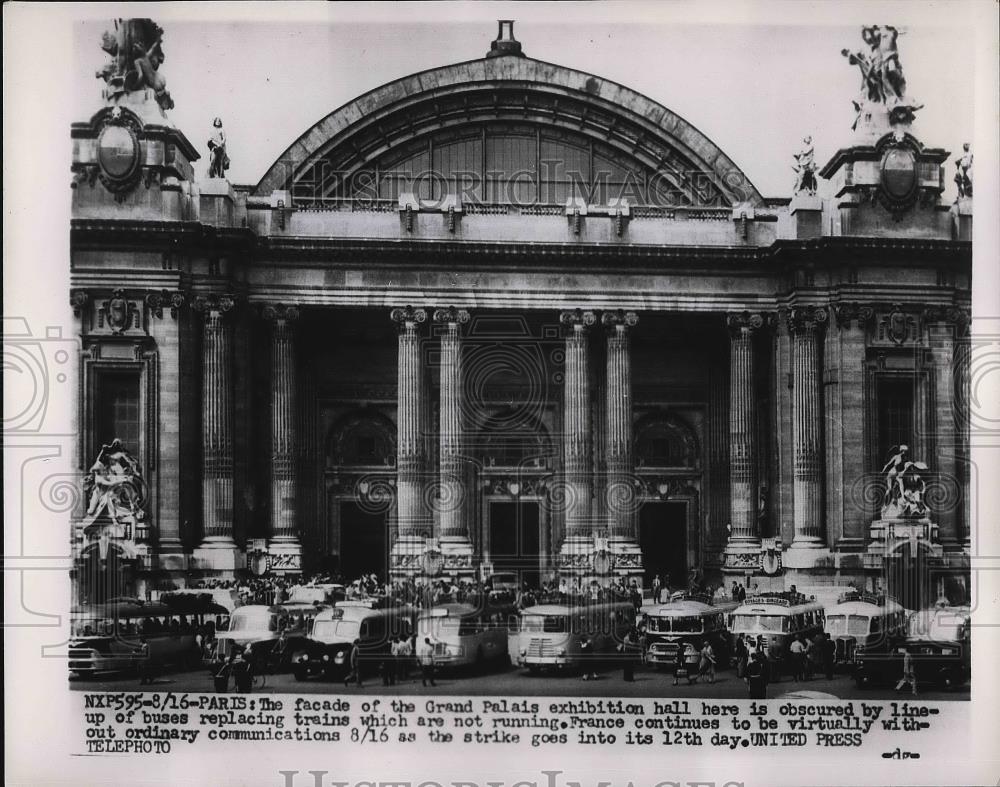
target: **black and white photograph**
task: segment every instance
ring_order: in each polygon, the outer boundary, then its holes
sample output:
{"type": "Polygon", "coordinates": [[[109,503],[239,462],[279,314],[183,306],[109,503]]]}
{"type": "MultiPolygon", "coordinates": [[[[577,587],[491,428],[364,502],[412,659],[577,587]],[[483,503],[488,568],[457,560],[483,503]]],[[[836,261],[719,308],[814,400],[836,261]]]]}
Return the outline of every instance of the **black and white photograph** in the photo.
{"type": "MultiPolygon", "coordinates": [[[[5,123],[5,173],[30,182],[4,188],[5,217],[20,228],[4,252],[5,630],[25,649],[6,657],[8,731],[15,711],[38,731],[50,723],[18,676],[36,662],[65,719],[66,782],[115,782],[315,785],[383,782],[406,761],[435,783],[575,785],[608,771],[611,784],[976,783],[1000,778],[989,697],[996,697],[996,492],[1000,332],[995,5],[970,0],[948,4],[724,3],[84,4],[59,9],[51,74],[31,76],[46,19],[33,4],[8,5],[5,72],[17,117],[5,123]],[[61,90],[58,109],[45,110],[47,81],[61,90]]],[[[16,783],[60,783],[40,761],[18,760],[16,783]]]]}

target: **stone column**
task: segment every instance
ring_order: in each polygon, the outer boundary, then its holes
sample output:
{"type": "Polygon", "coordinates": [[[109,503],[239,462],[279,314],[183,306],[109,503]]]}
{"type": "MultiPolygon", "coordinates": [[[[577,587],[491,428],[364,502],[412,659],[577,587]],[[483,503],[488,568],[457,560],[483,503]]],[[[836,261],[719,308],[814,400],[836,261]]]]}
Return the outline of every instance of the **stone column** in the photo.
{"type": "Polygon", "coordinates": [[[263,308],[263,316],[272,323],[271,344],[271,450],[272,454],[271,507],[268,537],[269,553],[287,556],[285,564],[291,569],[301,568],[301,546],[298,534],[296,510],[297,488],[297,457],[299,446],[296,426],[297,412],[297,392],[294,325],[300,313],[295,306],[278,306],[268,305],[263,308]]]}
{"type": "Polygon", "coordinates": [[[424,501],[424,481],[426,454],[424,415],[423,359],[421,353],[420,325],[427,320],[425,309],[407,307],[393,309],[390,316],[398,328],[397,421],[397,536],[390,551],[390,572],[396,577],[418,573],[422,568],[420,561],[426,541],[432,528],[427,516],[424,501]]]}
{"type": "Polygon", "coordinates": [[[605,401],[606,424],[604,454],[606,473],[605,497],[611,550],[615,557],[616,573],[632,576],[642,574],[642,555],[637,542],[636,525],[636,488],[634,484],[632,379],[630,357],[629,330],[637,324],[639,318],[634,312],[619,311],[602,313],[602,322],[607,330],[605,401]]]}
{"type": "Polygon", "coordinates": [[[434,321],[442,325],[440,363],[439,469],[439,493],[438,502],[439,542],[446,571],[472,571],[472,549],[467,518],[470,488],[468,466],[463,454],[462,423],[462,405],[463,383],[461,349],[461,326],[469,322],[470,314],[462,309],[448,308],[434,310],[434,321]]]}
{"type": "Polygon", "coordinates": [[[194,556],[196,566],[203,569],[233,570],[240,564],[239,551],[233,537],[233,424],[232,343],[231,328],[225,316],[235,305],[230,296],[195,298],[194,308],[204,314],[202,353],[202,515],[204,539],[194,556]]]}
{"type": "Polygon", "coordinates": [[[563,481],[558,500],[563,509],[565,525],[560,564],[565,567],[580,566],[593,549],[591,509],[592,485],[592,436],[590,418],[590,405],[588,330],[597,322],[593,312],[576,310],[560,314],[560,322],[567,327],[565,343],[563,452],[563,481]]]}
{"type": "Polygon", "coordinates": [[[793,337],[792,366],[794,479],[793,485],[794,537],[785,564],[790,568],[810,568],[820,556],[815,554],[798,557],[795,552],[825,550],[823,502],[823,427],[820,389],[819,338],[828,315],[823,308],[806,307],[793,309],[788,316],[789,327],[793,337]]]}
{"type": "Polygon", "coordinates": [[[729,420],[730,458],[730,530],[726,548],[725,567],[736,570],[752,570],[758,567],[761,541],[758,524],[759,496],[757,472],[757,421],[754,368],[754,332],[764,326],[764,317],[759,313],[728,314],[727,321],[730,332],[730,397],[729,420]]]}

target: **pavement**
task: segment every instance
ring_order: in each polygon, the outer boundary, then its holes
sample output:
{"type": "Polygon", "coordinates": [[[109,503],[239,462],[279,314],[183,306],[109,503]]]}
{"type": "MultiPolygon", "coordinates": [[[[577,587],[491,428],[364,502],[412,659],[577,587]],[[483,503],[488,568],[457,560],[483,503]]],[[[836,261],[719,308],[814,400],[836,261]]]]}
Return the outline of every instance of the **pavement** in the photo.
{"type": "MultiPolygon", "coordinates": [[[[714,684],[702,678],[691,686],[685,681],[674,687],[672,674],[645,668],[636,670],[634,682],[625,682],[621,669],[601,671],[596,680],[583,680],[579,673],[530,675],[527,671],[505,665],[493,671],[475,673],[460,670],[439,672],[435,680],[436,687],[422,687],[418,673],[396,686],[384,686],[377,675],[366,678],[361,687],[319,679],[299,682],[290,674],[267,675],[263,687],[256,693],[273,694],[402,695],[521,696],[579,696],[641,698],[650,697],[748,699],[747,686],[730,670],[720,671],[714,684]]],[[[797,682],[788,677],[768,686],[767,698],[775,700],[784,696],[874,700],[913,699],[911,692],[896,693],[892,685],[858,688],[848,674],[835,674],[831,681],[823,677],[797,682]]],[[[140,687],[135,676],[115,675],[69,681],[73,691],[105,691],[214,692],[213,682],[207,669],[158,675],[150,687],[140,687]]],[[[916,696],[921,701],[968,701],[971,697],[969,684],[954,690],[931,687],[916,696]]]]}

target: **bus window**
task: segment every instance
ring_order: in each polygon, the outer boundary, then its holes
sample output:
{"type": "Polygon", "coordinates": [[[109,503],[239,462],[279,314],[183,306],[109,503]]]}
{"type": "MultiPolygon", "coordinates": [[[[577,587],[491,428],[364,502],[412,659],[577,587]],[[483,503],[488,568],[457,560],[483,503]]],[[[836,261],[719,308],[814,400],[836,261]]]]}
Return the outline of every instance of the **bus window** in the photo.
{"type": "Polygon", "coordinates": [[[872,616],[870,623],[870,633],[879,633],[881,630],[881,622],[879,616],[872,616]]]}

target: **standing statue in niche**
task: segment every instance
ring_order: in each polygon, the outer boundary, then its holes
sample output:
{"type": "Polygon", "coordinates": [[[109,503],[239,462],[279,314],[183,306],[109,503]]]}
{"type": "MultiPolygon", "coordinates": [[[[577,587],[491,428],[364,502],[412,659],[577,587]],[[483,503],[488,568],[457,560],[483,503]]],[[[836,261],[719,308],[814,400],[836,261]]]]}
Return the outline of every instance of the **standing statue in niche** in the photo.
{"type": "Polygon", "coordinates": [[[89,497],[87,511],[88,516],[95,516],[104,508],[115,524],[139,525],[145,518],[144,506],[147,495],[147,489],[137,462],[125,449],[121,441],[116,438],[109,444],[104,444],[85,481],[85,490],[89,497]]]}
{"type": "Polygon", "coordinates": [[[963,143],[963,156],[956,161],[956,173],[954,179],[957,186],[959,198],[972,198],[972,178],[971,174],[973,158],[969,143],[963,143]]]}
{"type": "Polygon", "coordinates": [[[811,136],[806,136],[803,141],[803,147],[798,153],[794,154],[795,163],[792,168],[796,173],[795,193],[800,193],[804,192],[812,195],[816,194],[817,187],[815,155],[811,136]]]}
{"type": "Polygon", "coordinates": [[[847,58],[849,63],[858,67],[861,77],[859,99],[852,102],[857,113],[852,129],[856,129],[861,118],[865,115],[870,104],[882,104],[888,112],[891,124],[908,124],[912,122],[915,114],[922,106],[906,100],[906,81],[899,58],[897,41],[901,32],[894,27],[874,25],[862,28],[862,38],[869,51],[852,52],[845,48],[840,53],[847,58]]]}
{"type": "Polygon", "coordinates": [[[174,103],[166,87],[166,80],[158,71],[165,58],[162,48],[163,29],[147,17],[137,19],[115,19],[114,31],[105,31],[102,35],[102,48],[111,58],[105,66],[96,72],[96,77],[104,79],[108,89],[108,97],[116,100],[123,94],[148,89],[152,91],[161,110],[173,109],[174,103]]]}
{"type": "Polygon", "coordinates": [[[216,117],[213,122],[214,131],[207,144],[210,151],[211,158],[208,176],[212,178],[225,178],[225,171],[230,167],[230,161],[227,152],[226,137],[221,119],[216,117]]]}
{"type": "Polygon", "coordinates": [[[908,445],[903,444],[890,448],[890,457],[882,471],[885,476],[886,482],[881,514],[883,519],[914,518],[927,516],[928,510],[924,500],[925,484],[922,474],[926,474],[929,469],[925,463],[910,460],[908,445]]]}

